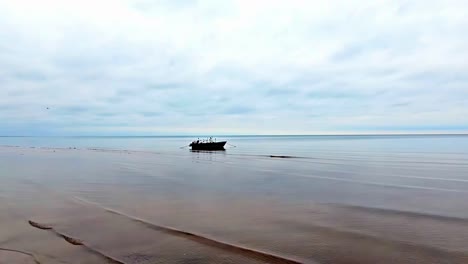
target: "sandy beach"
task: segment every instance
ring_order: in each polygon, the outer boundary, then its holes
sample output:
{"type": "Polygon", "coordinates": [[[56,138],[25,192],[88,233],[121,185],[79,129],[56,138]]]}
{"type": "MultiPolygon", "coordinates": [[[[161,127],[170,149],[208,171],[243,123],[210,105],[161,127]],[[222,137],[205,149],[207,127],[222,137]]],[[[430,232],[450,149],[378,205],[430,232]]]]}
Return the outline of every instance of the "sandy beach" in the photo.
{"type": "MultiPolygon", "coordinates": [[[[439,185],[416,188],[396,188],[397,183],[376,185],[375,181],[357,179],[351,174],[341,181],[297,176],[296,168],[313,167],[316,172],[309,172],[311,176],[324,177],[339,168],[346,170],[346,162],[333,165],[312,165],[299,161],[273,158],[202,154],[178,156],[140,151],[112,151],[108,150],[8,147],[0,147],[0,263],[283,263],[468,263],[468,210],[466,188],[468,181],[461,177],[467,168],[465,164],[438,166],[437,169],[458,177],[457,185],[440,180],[439,185]]],[[[422,174],[431,177],[418,168],[400,167],[392,171],[407,170],[406,175],[422,174]]],[[[371,165],[353,163],[354,168],[371,165]]]]}

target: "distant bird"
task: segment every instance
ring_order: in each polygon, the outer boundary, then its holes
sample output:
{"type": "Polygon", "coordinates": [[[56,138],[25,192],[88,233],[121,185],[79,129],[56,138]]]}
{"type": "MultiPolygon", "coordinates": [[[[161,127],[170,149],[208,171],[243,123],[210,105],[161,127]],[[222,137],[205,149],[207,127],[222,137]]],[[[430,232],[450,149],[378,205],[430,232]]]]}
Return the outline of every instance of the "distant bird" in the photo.
{"type": "Polygon", "coordinates": [[[49,107],[45,108],[48,110],[49,110],[49,107]]]}

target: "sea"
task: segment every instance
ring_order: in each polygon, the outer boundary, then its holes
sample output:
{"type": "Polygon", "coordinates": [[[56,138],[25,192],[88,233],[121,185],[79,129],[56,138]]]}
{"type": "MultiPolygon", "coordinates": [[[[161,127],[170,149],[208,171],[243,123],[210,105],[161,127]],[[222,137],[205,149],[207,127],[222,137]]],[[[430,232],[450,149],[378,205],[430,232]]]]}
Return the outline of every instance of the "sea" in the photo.
{"type": "Polygon", "coordinates": [[[43,257],[73,263],[78,258],[95,264],[102,261],[96,254],[124,263],[447,263],[468,263],[468,135],[329,135],[325,136],[213,136],[219,141],[227,140],[226,151],[194,152],[187,145],[193,140],[207,138],[196,136],[95,137],[0,137],[0,209],[0,218],[3,222],[0,231],[0,245],[20,248],[43,257]],[[71,236],[89,249],[78,252],[57,249],[64,246],[57,234],[71,236]],[[37,241],[26,230],[37,230],[28,221],[39,222],[48,228],[38,230],[37,241]],[[24,225],[13,228],[18,219],[23,219],[24,225]]]}

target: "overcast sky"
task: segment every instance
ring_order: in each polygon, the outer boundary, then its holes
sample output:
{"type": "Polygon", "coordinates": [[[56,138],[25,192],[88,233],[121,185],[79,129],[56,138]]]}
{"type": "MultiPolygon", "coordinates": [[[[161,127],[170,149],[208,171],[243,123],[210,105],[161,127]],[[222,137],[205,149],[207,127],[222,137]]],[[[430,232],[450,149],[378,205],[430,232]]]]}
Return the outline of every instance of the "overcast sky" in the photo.
{"type": "Polygon", "coordinates": [[[89,0],[71,1],[0,0],[0,135],[148,135],[171,134],[291,134],[468,132],[468,1],[399,0],[273,1],[195,1],[183,0],[149,1],[89,0]]]}

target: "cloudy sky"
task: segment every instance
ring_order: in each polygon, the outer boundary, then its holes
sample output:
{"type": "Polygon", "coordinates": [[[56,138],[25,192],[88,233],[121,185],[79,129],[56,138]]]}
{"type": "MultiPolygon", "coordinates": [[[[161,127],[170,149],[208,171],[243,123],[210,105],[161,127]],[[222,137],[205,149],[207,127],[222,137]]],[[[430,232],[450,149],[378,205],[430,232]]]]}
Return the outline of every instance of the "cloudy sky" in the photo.
{"type": "Polygon", "coordinates": [[[451,133],[468,132],[468,1],[401,0],[269,1],[205,1],[173,0],[154,1],[86,0],[74,1],[54,0],[0,0],[0,135],[149,135],[172,134],[324,134],[347,133],[451,133]]]}

